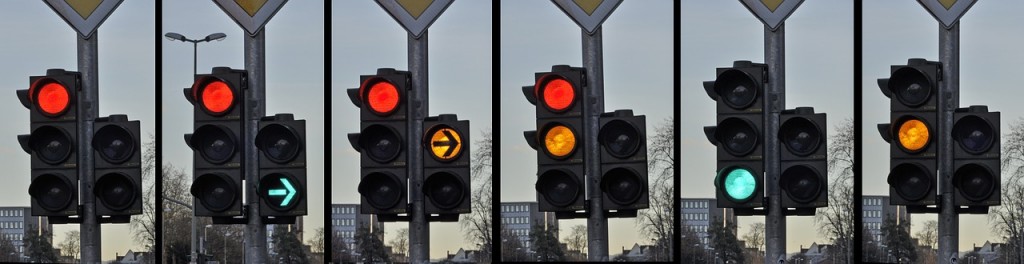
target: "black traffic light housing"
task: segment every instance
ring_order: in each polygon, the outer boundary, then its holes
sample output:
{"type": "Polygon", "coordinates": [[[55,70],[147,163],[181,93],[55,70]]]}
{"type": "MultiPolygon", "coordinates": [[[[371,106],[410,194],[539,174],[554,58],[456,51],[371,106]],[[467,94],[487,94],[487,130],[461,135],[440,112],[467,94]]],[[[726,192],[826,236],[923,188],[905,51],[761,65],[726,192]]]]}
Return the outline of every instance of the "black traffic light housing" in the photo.
{"type": "Polygon", "coordinates": [[[780,118],[780,127],[778,135],[781,147],[781,171],[779,183],[783,193],[781,202],[783,208],[796,208],[796,215],[814,215],[814,208],[827,207],[828,203],[827,150],[827,117],[825,113],[814,113],[814,109],[810,107],[797,107],[799,108],[782,111],[780,118]]]}
{"type": "Polygon", "coordinates": [[[955,189],[955,201],[958,206],[997,206],[1001,204],[1001,181],[1000,112],[989,112],[987,106],[972,106],[968,108],[957,108],[954,113],[954,123],[951,135],[954,142],[954,162],[953,185],[955,189]]]}
{"type": "Polygon", "coordinates": [[[257,187],[260,196],[259,211],[261,217],[284,218],[293,223],[296,216],[307,215],[306,133],[305,120],[295,120],[293,114],[278,114],[261,118],[258,125],[258,130],[255,140],[255,146],[260,153],[259,158],[259,180],[257,187]]]}
{"type": "Polygon", "coordinates": [[[586,85],[586,69],[564,65],[553,65],[550,72],[540,72],[535,74],[534,86],[523,86],[524,97],[536,107],[537,130],[524,132],[524,136],[530,146],[537,150],[538,177],[535,186],[539,211],[546,212],[567,213],[555,217],[562,218],[572,217],[568,213],[584,210],[586,202],[585,196],[584,155],[584,140],[586,136],[583,132],[582,122],[583,116],[583,92],[586,85]],[[551,139],[552,145],[546,143],[547,139],[551,139]],[[549,147],[557,148],[552,151],[549,147]]]}
{"type": "Polygon", "coordinates": [[[424,176],[423,192],[426,200],[425,210],[428,215],[435,214],[448,217],[440,217],[441,221],[448,220],[457,221],[458,214],[471,213],[471,196],[470,146],[470,122],[466,120],[458,120],[455,114],[443,114],[435,117],[429,117],[423,122],[424,132],[422,143],[425,152],[423,156],[424,176]]]}
{"type": "Polygon", "coordinates": [[[78,216],[79,185],[78,170],[79,135],[78,114],[79,92],[81,88],[81,73],[49,68],[45,76],[30,76],[30,88],[26,90],[18,90],[17,94],[22,104],[30,110],[30,134],[17,136],[22,149],[31,155],[31,183],[29,187],[29,193],[31,197],[31,216],[78,216]]]}
{"type": "Polygon", "coordinates": [[[244,140],[245,102],[248,81],[246,71],[220,67],[214,67],[210,74],[196,74],[193,87],[184,89],[185,96],[194,106],[194,133],[185,135],[185,141],[194,152],[193,164],[194,178],[190,191],[195,198],[195,216],[209,216],[221,219],[242,215],[244,167],[245,144],[244,140]]]}
{"type": "Polygon", "coordinates": [[[407,71],[399,71],[389,68],[380,68],[375,75],[364,75],[360,77],[360,88],[348,89],[348,94],[354,105],[360,108],[360,133],[351,133],[347,135],[353,148],[360,152],[360,182],[357,189],[361,195],[360,212],[364,214],[393,215],[408,213],[408,191],[407,154],[409,145],[408,138],[408,92],[411,87],[411,74],[407,71]]]}
{"type": "MultiPolygon", "coordinates": [[[[100,216],[126,216],[142,214],[143,205],[142,192],[140,124],[139,120],[129,121],[127,115],[112,115],[108,117],[99,118],[95,119],[92,146],[95,156],[94,163],[96,182],[93,190],[96,196],[96,214],[100,216]]],[[[127,223],[129,219],[121,217],[117,223],[127,223]]]]}
{"type": "Polygon", "coordinates": [[[890,144],[890,173],[886,180],[890,186],[890,204],[897,205],[919,206],[936,205],[937,158],[936,160],[938,137],[937,129],[938,85],[942,80],[941,63],[922,59],[909,59],[907,65],[892,65],[890,78],[877,80],[883,94],[890,99],[891,124],[879,124],[880,135],[890,144]]]}
{"type": "Polygon", "coordinates": [[[648,167],[647,158],[646,129],[646,119],[644,115],[633,115],[632,110],[618,110],[613,112],[605,113],[600,116],[600,123],[598,139],[601,155],[601,175],[600,186],[603,193],[603,210],[617,210],[615,211],[644,209],[649,208],[648,167]]]}
{"type": "Polygon", "coordinates": [[[767,83],[767,65],[748,61],[735,61],[732,67],[717,68],[715,81],[704,82],[704,88],[709,97],[716,101],[716,126],[709,126],[704,128],[708,140],[717,147],[717,170],[715,182],[716,188],[717,206],[721,208],[741,208],[748,209],[764,207],[764,152],[763,148],[764,132],[764,107],[765,87],[767,83]],[[747,197],[732,197],[726,190],[728,174],[735,169],[740,169],[753,176],[752,193],[747,197]]]}

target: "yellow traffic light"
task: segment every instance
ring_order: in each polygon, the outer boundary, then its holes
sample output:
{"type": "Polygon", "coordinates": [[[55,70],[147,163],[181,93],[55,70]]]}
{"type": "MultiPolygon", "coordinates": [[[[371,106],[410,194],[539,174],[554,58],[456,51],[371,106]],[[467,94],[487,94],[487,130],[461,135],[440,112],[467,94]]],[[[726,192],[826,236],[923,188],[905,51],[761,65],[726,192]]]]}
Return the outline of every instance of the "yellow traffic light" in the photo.
{"type": "Polygon", "coordinates": [[[898,132],[898,136],[899,144],[904,148],[910,151],[914,151],[915,152],[921,150],[926,147],[929,141],[930,132],[926,124],[920,120],[916,119],[912,119],[901,123],[898,132]]]}
{"type": "Polygon", "coordinates": [[[548,153],[549,153],[557,158],[562,158],[567,156],[572,153],[576,145],[576,138],[573,132],[569,128],[564,125],[556,125],[547,131],[544,137],[544,146],[548,153]]]}
{"type": "Polygon", "coordinates": [[[458,157],[461,152],[463,144],[461,135],[455,130],[451,128],[445,127],[433,131],[430,138],[430,143],[431,154],[436,158],[443,161],[448,161],[458,157]]]}

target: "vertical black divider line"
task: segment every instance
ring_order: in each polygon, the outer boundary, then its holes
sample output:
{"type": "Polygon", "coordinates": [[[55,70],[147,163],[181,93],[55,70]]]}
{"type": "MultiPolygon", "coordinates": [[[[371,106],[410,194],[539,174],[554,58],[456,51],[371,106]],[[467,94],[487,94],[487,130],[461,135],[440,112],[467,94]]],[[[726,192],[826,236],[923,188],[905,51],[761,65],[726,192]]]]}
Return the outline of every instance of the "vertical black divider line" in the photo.
{"type": "Polygon", "coordinates": [[[152,201],[154,204],[154,246],[152,254],[154,255],[157,262],[161,262],[163,245],[162,236],[163,205],[162,200],[163,187],[162,182],[162,110],[162,53],[163,41],[162,33],[162,0],[156,0],[154,9],[155,29],[154,35],[155,41],[155,62],[154,69],[155,79],[154,104],[155,120],[149,121],[154,123],[155,128],[153,140],[153,144],[155,147],[154,154],[154,193],[152,201]]]}
{"type": "Polygon", "coordinates": [[[678,163],[681,156],[680,141],[680,134],[679,130],[681,125],[679,113],[681,113],[681,78],[680,74],[681,64],[680,52],[681,46],[681,7],[679,1],[673,1],[673,41],[674,45],[673,56],[673,83],[674,87],[673,92],[673,153],[674,193],[672,197],[673,201],[673,229],[672,238],[674,242],[672,243],[673,261],[677,263],[681,262],[681,210],[680,205],[681,189],[681,171],[678,163]]]}
{"type": "Polygon", "coordinates": [[[854,161],[853,166],[854,212],[853,256],[857,260],[862,260],[863,255],[862,240],[863,228],[862,193],[863,193],[861,161],[862,139],[862,113],[863,109],[862,104],[863,80],[862,81],[863,25],[862,1],[853,1],[853,58],[854,66],[853,64],[854,121],[854,161]]]}
{"type": "Polygon", "coordinates": [[[325,18],[324,33],[325,37],[324,56],[328,61],[325,63],[323,76],[325,76],[324,85],[324,117],[324,172],[323,176],[324,184],[324,234],[323,263],[328,263],[332,261],[331,254],[333,248],[331,244],[334,232],[331,220],[333,214],[332,207],[331,182],[333,177],[332,164],[332,127],[333,123],[332,114],[333,110],[332,103],[332,61],[332,32],[331,28],[332,22],[332,0],[324,0],[324,14],[325,18]]]}
{"type": "MultiPolygon", "coordinates": [[[[500,156],[501,126],[500,111],[501,107],[500,92],[500,78],[495,79],[494,76],[500,76],[500,56],[494,56],[493,47],[491,56],[492,60],[492,107],[491,138],[492,142],[491,146],[492,150],[491,186],[492,190],[491,213],[492,220],[491,241],[491,257],[493,264],[501,261],[501,228],[500,169],[501,161],[500,156]]],[[[492,28],[491,33],[492,47],[498,46],[500,55],[500,34],[495,34],[500,28],[500,2],[492,2],[492,28]]]]}

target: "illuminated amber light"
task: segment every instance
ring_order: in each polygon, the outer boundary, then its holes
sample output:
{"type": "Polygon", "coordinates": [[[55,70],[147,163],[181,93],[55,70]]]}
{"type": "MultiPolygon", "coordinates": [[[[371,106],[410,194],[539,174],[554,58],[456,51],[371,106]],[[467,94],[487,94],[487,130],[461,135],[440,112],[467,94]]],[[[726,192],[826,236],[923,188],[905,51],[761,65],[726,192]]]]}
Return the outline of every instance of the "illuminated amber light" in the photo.
{"type": "Polygon", "coordinates": [[[557,157],[564,157],[570,154],[574,150],[576,143],[576,138],[572,131],[567,127],[563,125],[558,125],[548,130],[544,137],[545,147],[549,153],[557,157]]]}
{"type": "Polygon", "coordinates": [[[432,155],[437,158],[445,161],[453,159],[459,155],[462,149],[462,139],[458,132],[450,128],[442,128],[437,130],[431,135],[430,142],[430,147],[432,155]]]}
{"type": "Polygon", "coordinates": [[[927,126],[922,121],[915,119],[903,122],[900,126],[898,133],[898,139],[901,146],[910,151],[917,151],[923,149],[927,144],[929,140],[929,131],[927,126]]]}

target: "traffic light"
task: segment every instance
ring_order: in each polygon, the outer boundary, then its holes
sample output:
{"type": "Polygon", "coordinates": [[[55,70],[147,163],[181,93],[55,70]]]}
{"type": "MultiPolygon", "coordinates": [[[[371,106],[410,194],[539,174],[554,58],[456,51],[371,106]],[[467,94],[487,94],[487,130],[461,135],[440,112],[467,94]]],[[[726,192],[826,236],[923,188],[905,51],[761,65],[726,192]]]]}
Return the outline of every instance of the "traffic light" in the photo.
{"type": "Polygon", "coordinates": [[[259,181],[257,187],[260,197],[260,216],[301,216],[307,214],[306,187],[307,178],[306,169],[306,153],[305,120],[295,120],[292,114],[278,114],[274,116],[263,117],[259,122],[258,129],[254,144],[261,154],[259,158],[259,181]]]}
{"type": "Polygon", "coordinates": [[[45,76],[30,76],[30,88],[26,90],[18,90],[17,94],[22,104],[30,110],[30,134],[17,136],[24,151],[31,155],[31,183],[29,187],[29,193],[31,197],[31,215],[36,216],[73,216],[78,214],[78,150],[78,100],[81,87],[81,74],[60,69],[49,69],[45,76]]]}
{"type": "Polygon", "coordinates": [[[582,99],[586,77],[586,69],[555,64],[550,72],[535,73],[535,85],[522,87],[528,101],[536,106],[536,114],[537,130],[523,132],[529,145],[538,151],[538,178],[535,186],[539,210],[543,212],[573,212],[585,209],[585,193],[584,162],[584,137],[582,123],[583,103],[582,99]]]}
{"type": "Polygon", "coordinates": [[[645,115],[634,116],[632,110],[618,110],[613,112],[602,114],[600,118],[600,125],[598,138],[601,149],[601,175],[600,187],[604,193],[603,210],[628,210],[645,209],[649,207],[649,195],[647,161],[646,128],[645,115]]]}
{"type": "Polygon", "coordinates": [[[1000,112],[989,112],[987,106],[972,106],[968,108],[959,108],[954,113],[952,138],[956,143],[954,149],[954,165],[953,184],[956,189],[956,196],[955,201],[958,206],[995,206],[1001,204],[1000,189],[1001,180],[1000,125],[1000,112]]]}
{"type": "Polygon", "coordinates": [[[782,146],[781,155],[781,175],[779,183],[783,193],[781,202],[783,208],[812,208],[811,215],[813,215],[813,208],[827,207],[828,198],[827,161],[827,126],[825,113],[814,113],[814,109],[810,107],[799,107],[795,109],[783,111],[780,117],[779,141],[782,146]]]}
{"type": "Polygon", "coordinates": [[[717,172],[715,180],[717,206],[721,208],[755,208],[764,206],[763,182],[764,178],[763,150],[764,128],[763,124],[764,94],[767,77],[767,65],[736,60],[731,68],[718,68],[715,81],[704,82],[705,91],[717,104],[717,126],[705,126],[705,133],[709,141],[717,147],[717,172]]]}
{"type": "Polygon", "coordinates": [[[96,214],[102,216],[126,216],[142,214],[142,191],[140,127],[139,121],[129,121],[127,115],[110,115],[112,116],[95,119],[92,146],[95,156],[95,180],[94,192],[96,196],[96,214]]]}
{"type": "Polygon", "coordinates": [[[377,69],[377,75],[365,75],[360,77],[360,88],[348,90],[348,94],[353,103],[360,108],[360,133],[349,134],[349,141],[356,150],[360,152],[360,182],[357,189],[361,195],[361,214],[398,214],[407,212],[408,179],[407,168],[408,135],[407,94],[410,88],[411,74],[406,71],[398,71],[388,68],[377,69]]]}
{"type": "Polygon", "coordinates": [[[210,74],[198,74],[192,87],[184,90],[186,98],[194,105],[194,133],[185,135],[185,141],[194,152],[194,180],[190,190],[195,199],[195,216],[229,217],[242,215],[242,201],[244,170],[244,148],[245,94],[248,81],[246,71],[215,66],[210,74]]]}
{"type": "Polygon", "coordinates": [[[936,148],[937,126],[937,87],[942,80],[941,63],[922,59],[909,59],[907,65],[892,65],[890,79],[879,79],[878,83],[883,94],[890,98],[891,124],[879,124],[879,130],[884,139],[890,143],[890,171],[887,180],[890,186],[890,204],[895,205],[936,205],[936,175],[937,171],[936,148]]]}
{"type": "Polygon", "coordinates": [[[425,210],[427,214],[455,215],[471,212],[471,206],[470,147],[469,120],[457,120],[457,116],[453,114],[428,117],[424,122],[424,136],[422,142],[427,154],[423,156],[424,172],[424,181],[423,192],[427,200],[425,210]]]}

